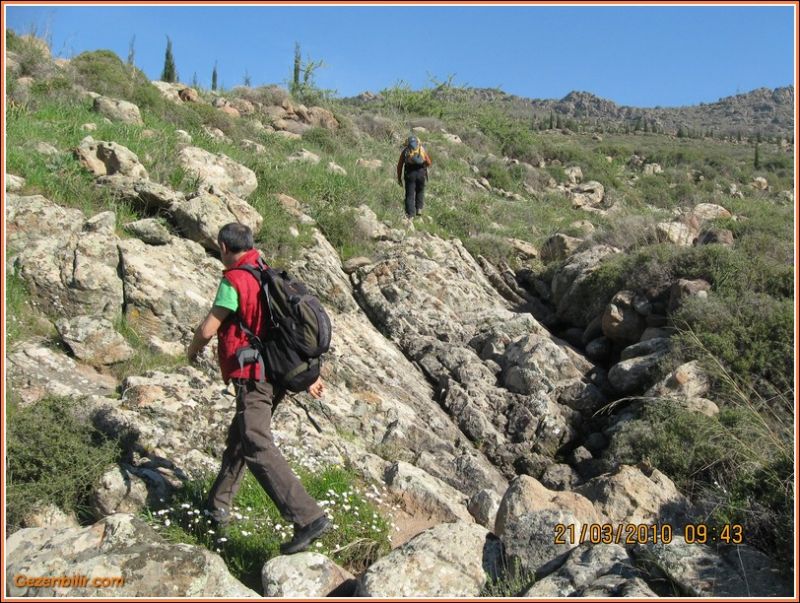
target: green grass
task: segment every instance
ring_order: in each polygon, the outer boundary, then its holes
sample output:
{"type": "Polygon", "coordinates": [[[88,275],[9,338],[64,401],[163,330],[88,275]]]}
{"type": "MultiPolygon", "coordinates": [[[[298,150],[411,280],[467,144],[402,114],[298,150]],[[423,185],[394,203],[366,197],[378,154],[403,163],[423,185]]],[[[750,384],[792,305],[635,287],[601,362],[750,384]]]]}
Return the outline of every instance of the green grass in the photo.
{"type": "MultiPolygon", "coordinates": [[[[282,519],[273,503],[248,470],[234,501],[234,518],[224,537],[214,533],[202,511],[204,501],[214,476],[187,482],[164,509],[148,511],[148,518],[168,540],[200,545],[219,553],[235,576],[256,590],[260,590],[260,573],[264,563],[279,553],[279,545],[292,537],[292,526],[282,519]]],[[[361,488],[354,474],[344,468],[331,466],[314,473],[306,470],[296,470],[304,486],[328,513],[334,528],[313,544],[310,550],[323,554],[357,574],[389,550],[389,536],[390,524],[369,497],[375,498],[375,494],[361,488]]]]}

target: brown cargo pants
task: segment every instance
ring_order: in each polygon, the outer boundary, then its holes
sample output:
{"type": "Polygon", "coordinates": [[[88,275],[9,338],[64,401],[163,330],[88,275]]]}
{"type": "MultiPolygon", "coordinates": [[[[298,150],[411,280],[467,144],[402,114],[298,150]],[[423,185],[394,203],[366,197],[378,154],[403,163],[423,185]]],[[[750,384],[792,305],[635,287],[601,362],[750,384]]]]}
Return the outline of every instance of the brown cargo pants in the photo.
{"type": "Polygon", "coordinates": [[[286,394],[284,390],[274,391],[271,383],[243,380],[236,384],[236,413],[228,432],[220,471],[209,493],[206,505],[213,518],[225,524],[230,518],[230,508],[241,481],[246,465],[273,501],[284,519],[303,527],[325,514],[313,498],[308,494],[273,441],[271,422],[273,410],[286,394]]]}

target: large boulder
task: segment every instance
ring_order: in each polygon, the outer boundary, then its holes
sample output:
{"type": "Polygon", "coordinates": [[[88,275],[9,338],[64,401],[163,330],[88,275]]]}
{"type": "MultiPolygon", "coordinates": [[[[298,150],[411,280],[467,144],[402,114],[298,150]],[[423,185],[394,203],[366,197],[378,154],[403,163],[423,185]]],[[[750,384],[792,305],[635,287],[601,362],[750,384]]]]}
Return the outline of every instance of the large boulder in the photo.
{"type": "Polygon", "coordinates": [[[424,514],[436,518],[440,521],[464,521],[470,523],[474,520],[465,505],[466,501],[464,495],[451,486],[432,476],[423,470],[403,461],[398,461],[387,470],[385,480],[390,491],[399,497],[404,499],[406,509],[412,508],[417,510],[419,515],[424,514]]]}
{"type": "Polygon", "coordinates": [[[174,239],[164,246],[150,246],[139,240],[130,239],[119,242],[120,273],[124,284],[124,306],[127,319],[142,336],[155,335],[168,340],[188,339],[210,308],[221,277],[223,267],[220,261],[208,256],[199,244],[181,239],[174,239]]]}
{"type": "Polygon", "coordinates": [[[606,257],[619,252],[616,248],[604,245],[599,245],[573,255],[557,271],[552,279],[551,288],[552,299],[556,307],[558,317],[566,322],[582,327],[588,325],[594,318],[602,313],[606,305],[616,291],[599,286],[592,277],[606,257]]]}
{"type": "MultiPolygon", "coordinates": [[[[122,282],[118,274],[119,265],[118,238],[115,233],[116,223],[114,212],[101,213],[83,222],[78,229],[75,224],[66,224],[62,236],[41,237],[29,242],[13,260],[20,277],[27,283],[30,294],[50,313],[68,318],[81,315],[95,315],[112,320],[118,316],[122,308],[123,300],[122,282]]],[[[52,213],[46,205],[41,205],[46,214],[52,213]]],[[[30,214],[28,224],[33,224],[37,221],[30,214]]]]}
{"type": "Polygon", "coordinates": [[[199,192],[197,195],[171,205],[171,218],[180,232],[186,237],[201,244],[205,248],[212,251],[218,251],[217,236],[222,226],[232,222],[237,222],[247,225],[254,233],[258,233],[263,222],[263,218],[256,209],[244,200],[233,194],[222,192],[215,194],[211,192],[199,192]]]}
{"type": "Polygon", "coordinates": [[[556,233],[546,240],[541,249],[541,258],[543,262],[547,263],[566,259],[583,241],[583,239],[573,237],[560,233],[556,233]]]}
{"type": "Polygon", "coordinates": [[[114,198],[131,204],[137,210],[151,214],[161,212],[168,214],[173,205],[183,203],[185,195],[153,181],[134,178],[117,174],[112,176],[101,176],[96,180],[96,184],[107,189],[114,198]]]}
{"type": "Polygon", "coordinates": [[[640,573],[624,548],[617,544],[590,544],[586,542],[575,548],[570,552],[563,565],[556,571],[538,580],[524,593],[524,597],[552,598],[590,596],[657,596],[639,577],[640,573]]]}
{"type": "Polygon", "coordinates": [[[146,170],[139,160],[138,156],[125,147],[115,142],[96,141],[90,137],[85,137],[75,150],[75,155],[86,168],[96,176],[100,176],[120,174],[138,180],[148,180],[149,176],[146,170]]]}
{"type": "Polygon", "coordinates": [[[522,475],[512,482],[504,496],[497,514],[495,532],[501,539],[512,564],[518,563],[529,572],[545,572],[576,546],[584,525],[602,523],[604,518],[585,497],[572,492],[560,492],[549,490],[531,476],[522,475]]]}
{"type": "Polygon", "coordinates": [[[106,319],[87,316],[78,316],[71,319],[61,319],[57,321],[56,326],[62,339],[77,358],[89,364],[96,365],[108,365],[117,363],[130,359],[134,354],[134,350],[127,342],[115,329],[112,323],[106,319]]]}
{"type": "Polygon", "coordinates": [[[178,157],[179,162],[184,169],[198,179],[200,188],[214,187],[244,198],[254,192],[258,185],[255,173],[248,168],[234,161],[222,153],[214,154],[197,147],[187,146],[180,150],[178,157]]]}
{"type": "Polygon", "coordinates": [[[638,342],[646,327],[645,317],[638,312],[635,307],[636,295],[634,291],[619,291],[612,299],[606,307],[602,320],[603,334],[614,342],[627,345],[638,342]]]}
{"type": "Polygon", "coordinates": [[[570,192],[570,198],[574,208],[595,207],[601,204],[605,195],[605,190],[603,185],[596,181],[591,181],[573,186],[570,192]]]}
{"type": "Polygon", "coordinates": [[[487,568],[498,567],[500,560],[499,549],[487,529],[472,523],[456,522],[437,526],[422,533],[370,566],[360,579],[356,595],[367,597],[475,597],[479,595],[487,579],[487,568]]]}
{"type": "Polygon", "coordinates": [[[55,247],[55,238],[65,236],[80,229],[85,221],[85,215],[80,210],[62,207],[40,195],[22,196],[7,194],[5,198],[6,202],[6,229],[7,241],[12,252],[23,248],[37,239],[46,239],[51,241],[55,247]]]}
{"type": "Polygon", "coordinates": [[[319,598],[336,595],[355,586],[355,577],[322,554],[311,552],[304,552],[293,555],[272,557],[264,566],[261,573],[264,596],[268,597],[319,598]]]}
{"type": "Polygon", "coordinates": [[[139,513],[146,505],[148,501],[148,492],[145,482],[131,471],[129,467],[123,465],[111,467],[103,474],[98,482],[94,487],[92,493],[92,509],[97,517],[103,517],[117,513],[139,513]]]}
{"type": "Polygon", "coordinates": [[[594,503],[596,509],[617,524],[662,524],[669,523],[676,532],[686,522],[689,505],[687,500],[677,489],[672,481],[657,469],[649,469],[647,474],[637,467],[622,465],[613,472],[596,477],[574,490],[594,503]]]}
{"type": "Polygon", "coordinates": [[[103,96],[99,96],[94,99],[93,106],[93,110],[112,120],[137,125],[143,125],[143,123],[138,105],[122,100],[103,96]]]}
{"type": "Polygon", "coordinates": [[[100,373],[91,367],[78,363],[72,358],[41,343],[27,342],[17,347],[7,356],[8,366],[8,384],[23,403],[31,404],[47,396],[60,396],[77,398],[89,395],[111,395],[118,385],[115,378],[100,373]]]}
{"type": "MultiPolygon", "coordinates": [[[[694,597],[747,597],[766,598],[792,596],[792,583],[768,556],[746,545],[741,545],[717,549],[694,542],[688,543],[681,535],[675,535],[669,543],[660,542],[634,545],[633,553],[639,564],[650,568],[651,573],[666,577],[680,595],[694,597]]],[[[714,537],[719,533],[709,532],[709,538],[714,537]]]]}
{"type": "Polygon", "coordinates": [[[103,519],[90,527],[56,529],[38,528],[24,528],[6,539],[6,571],[8,596],[54,597],[59,596],[82,598],[98,596],[98,587],[105,586],[108,593],[120,598],[189,597],[205,598],[224,597],[258,597],[257,593],[246,587],[231,576],[223,560],[217,555],[200,546],[168,543],[141,519],[128,514],[116,514],[103,519]],[[54,577],[47,585],[36,587],[32,580],[36,577],[54,577]],[[19,575],[31,579],[30,583],[19,580],[19,575]]]}

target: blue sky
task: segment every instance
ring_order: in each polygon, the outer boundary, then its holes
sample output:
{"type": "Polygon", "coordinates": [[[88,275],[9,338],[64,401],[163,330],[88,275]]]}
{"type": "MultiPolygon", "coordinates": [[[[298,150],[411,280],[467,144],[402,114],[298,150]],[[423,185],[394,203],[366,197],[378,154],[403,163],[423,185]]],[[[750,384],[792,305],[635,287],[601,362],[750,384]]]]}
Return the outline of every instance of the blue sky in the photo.
{"type": "Polygon", "coordinates": [[[50,36],[54,54],[68,58],[87,50],[110,49],[126,60],[131,38],[135,36],[135,62],[152,80],[160,77],[168,34],[172,40],[175,60],[181,80],[189,84],[196,72],[199,83],[208,88],[215,60],[218,64],[219,82],[228,88],[242,83],[246,72],[253,84],[284,83],[290,78],[295,41],[300,43],[304,59],[323,60],[326,66],[317,72],[316,84],[346,97],[368,90],[375,92],[403,81],[417,89],[452,75],[456,84],[497,88],[530,98],[560,98],[573,90],[585,90],[621,104],[642,107],[691,105],[762,87],[776,87],[794,84],[794,12],[792,6],[500,6],[124,6],[6,6],[6,26],[21,34],[33,30],[50,36]]]}

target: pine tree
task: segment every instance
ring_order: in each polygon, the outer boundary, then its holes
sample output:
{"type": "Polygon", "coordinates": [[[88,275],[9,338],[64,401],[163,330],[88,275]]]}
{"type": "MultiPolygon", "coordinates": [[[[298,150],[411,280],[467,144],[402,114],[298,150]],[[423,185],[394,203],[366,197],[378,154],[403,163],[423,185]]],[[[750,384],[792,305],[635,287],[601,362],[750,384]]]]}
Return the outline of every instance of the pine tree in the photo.
{"type": "Polygon", "coordinates": [[[212,73],[211,84],[211,90],[216,92],[217,88],[218,78],[217,67],[217,63],[215,62],[212,73]]]}
{"type": "Polygon", "coordinates": [[[172,44],[171,39],[167,35],[167,45],[165,55],[164,65],[161,77],[161,80],[170,83],[177,81],[177,75],[172,50],[172,44]]]}
{"type": "Polygon", "coordinates": [[[757,141],[755,145],[754,156],[754,167],[756,170],[760,169],[759,145],[757,141]]]}
{"type": "Polygon", "coordinates": [[[192,82],[192,87],[196,89],[200,88],[199,87],[199,84],[198,77],[196,72],[193,73],[192,82]]]}

